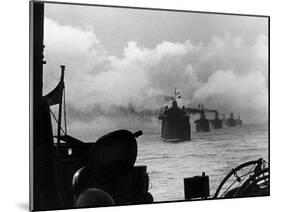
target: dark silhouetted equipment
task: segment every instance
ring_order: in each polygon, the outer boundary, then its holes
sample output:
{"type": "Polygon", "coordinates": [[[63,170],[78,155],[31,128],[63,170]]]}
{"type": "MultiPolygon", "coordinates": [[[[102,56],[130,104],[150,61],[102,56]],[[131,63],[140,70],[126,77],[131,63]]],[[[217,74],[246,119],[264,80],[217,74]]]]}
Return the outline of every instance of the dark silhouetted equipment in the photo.
{"type": "Polygon", "coordinates": [[[118,130],[107,134],[98,139],[95,144],[91,151],[90,160],[90,168],[95,172],[101,172],[105,173],[110,172],[108,173],[118,172],[116,173],[130,171],[134,165],[137,155],[137,142],[134,134],[127,130],[118,130]]]}
{"type": "Polygon", "coordinates": [[[52,148],[54,153],[55,164],[55,177],[57,192],[60,201],[62,206],[57,206],[57,209],[62,208],[69,208],[74,207],[73,202],[72,178],[75,172],[80,168],[88,163],[89,159],[90,150],[94,144],[90,142],[85,143],[67,134],[66,120],[65,109],[65,90],[64,84],[65,66],[61,64],[61,76],[60,80],[55,88],[42,98],[47,102],[49,107],[58,105],[58,112],[57,119],[51,109],[50,107],[48,113],[52,114],[54,118],[57,123],[57,135],[53,137],[55,138],[56,142],[52,144],[52,148]],[[65,128],[63,131],[62,124],[62,116],[64,110],[64,118],[65,128]]]}
{"type": "Polygon", "coordinates": [[[117,130],[99,138],[95,144],[91,151],[89,164],[76,172],[73,178],[73,187],[75,200],[84,190],[91,188],[96,188],[101,189],[109,194],[115,201],[116,205],[129,204],[148,203],[153,202],[153,196],[148,192],[149,186],[149,178],[147,173],[146,166],[134,166],[137,155],[137,146],[136,137],[142,134],[141,130],[135,133],[125,130],[117,130]]]}
{"type": "MultiPolygon", "coordinates": [[[[94,185],[98,187],[111,195],[118,204],[137,203],[147,203],[153,201],[152,195],[148,192],[149,179],[145,166],[134,167],[137,151],[137,147],[135,138],[141,135],[141,130],[134,134],[126,130],[111,133],[103,137],[97,141],[97,148],[93,148],[96,143],[86,143],[67,134],[65,114],[65,99],[64,78],[65,66],[61,65],[61,78],[57,86],[45,96],[42,95],[43,79],[43,66],[46,62],[43,59],[44,6],[43,2],[30,1],[30,6],[31,40],[30,44],[31,54],[31,77],[32,81],[31,96],[31,132],[30,152],[31,158],[30,163],[31,187],[30,210],[48,210],[74,208],[74,196],[77,200],[77,192],[72,188],[73,178],[78,169],[82,173],[81,167],[88,167],[92,178],[87,178],[87,185],[94,185]],[[53,137],[51,114],[57,123],[57,135],[53,137]],[[57,119],[50,107],[55,105],[59,105],[57,119]],[[63,108],[65,129],[63,130],[62,126],[63,108]]],[[[94,195],[100,197],[100,191],[94,195]]],[[[88,189],[93,187],[82,187],[88,189]]]]}
{"type": "Polygon", "coordinates": [[[209,197],[210,195],[209,176],[206,176],[204,172],[203,171],[202,176],[196,176],[189,178],[184,178],[184,190],[185,198],[186,200],[197,199],[202,198],[200,199],[205,199],[209,197]]]}
{"type": "Polygon", "coordinates": [[[219,185],[213,197],[214,198],[228,198],[241,197],[264,196],[269,196],[269,191],[270,179],[268,163],[261,158],[257,160],[249,161],[243,163],[236,167],[231,169],[229,173],[225,176],[219,185]]]}
{"type": "Polygon", "coordinates": [[[149,178],[147,172],[146,166],[135,166],[129,171],[117,173],[116,171],[110,175],[103,173],[95,173],[88,167],[83,167],[76,172],[73,178],[74,203],[82,192],[90,188],[96,188],[101,189],[109,194],[115,201],[116,205],[133,204],[148,203],[152,203],[153,199],[152,195],[148,192],[149,186],[149,178]]]}
{"type": "Polygon", "coordinates": [[[109,194],[104,191],[100,189],[91,188],[84,191],[80,194],[75,204],[75,206],[79,208],[84,207],[94,207],[107,206],[111,206],[115,205],[115,203],[113,199],[109,194]]]}
{"type": "Polygon", "coordinates": [[[31,181],[30,188],[31,192],[30,205],[30,210],[45,210],[63,207],[57,192],[57,186],[55,178],[54,158],[53,149],[53,136],[51,120],[48,103],[42,98],[43,77],[43,64],[45,64],[44,60],[43,51],[44,47],[43,43],[44,17],[44,3],[34,1],[30,1],[30,21],[31,33],[30,50],[31,54],[30,71],[31,78],[32,80],[30,92],[31,100],[30,106],[31,114],[31,125],[30,129],[31,131],[30,154],[31,158],[30,163],[30,171],[31,181]]]}

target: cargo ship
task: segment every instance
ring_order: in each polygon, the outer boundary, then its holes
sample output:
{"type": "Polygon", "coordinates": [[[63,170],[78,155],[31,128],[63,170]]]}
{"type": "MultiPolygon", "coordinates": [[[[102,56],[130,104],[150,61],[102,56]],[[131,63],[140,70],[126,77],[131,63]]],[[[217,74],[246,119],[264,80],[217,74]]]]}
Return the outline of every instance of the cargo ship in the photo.
{"type": "Polygon", "coordinates": [[[215,110],[214,112],[215,114],[215,118],[211,120],[210,121],[211,127],[214,129],[222,129],[223,127],[223,120],[219,118],[219,114],[218,111],[215,110]]]}
{"type": "Polygon", "coordinates": [[[179,108],[176,100],[175,98],[172,102],[172,106],[170,107],[166,106],[164,110],[160,113],[158,118],[161,120],[161,137],[167,139],[175,139],[190,140],[191,138],[190,121],[190,117],[187,113],[184,106],[181,108],[179,108]]]}
{"type": "Polygon", "coordinates": [[[177,101],[177,93],[175,89],[175,96],[171,97],[172,101],[172,106],[170,107],[166,106],[160,113],[158,117],[161,122],[161,137],[167,139],[174,139],[191,140],[191,133],[190,114],[199,114],[200,118],[194,121],[195,127],[196,132],[209,132],[212,125],[213,129],[221,129],[223,126],[223,120],[219,118],[219,111],[215,110],[204,109],[203,104],[199,104],[198,108],[193,108],[182,106],[182,108],[179,107],[177,101]],[[215,119],[211,120],[207,119],[206,113],[215,113],[215,119]]]}
{"type": "Polygon", "coordinates": [[[224,124],[229,127],[243,126],[242,125],[243,121],[240,119],[240,115],[239,114],[237,119],[234,118],[234,114],[232,113],[230,113],[230,117],[229,118],[224,120],[224,124]]]}
{"type": "Polygon", "coordinates": [[[199,119],[194,121],[197,133],[198,132],[209,132],[210,130],[210,128],[209,119],[206,118],[206,114],[204,108],[202,103],[201,108],[199,104],[199,111],[200,117],[199,119]]]}
{"type": "Polygon", "coordinates": [[[238,118],[236,120],[237,126],[242,126],[243,121],[240,119],[240,115],[238,113],[238,118]]]}
{"type": "Polygon", "coordinates": [[[237,123],[235,119],[234,118],[234,114],[232,113],[230,113],[230,117],[227,119],[225,119],[224,124],[229,127],[236,127],[237,125],[237,123]]]}

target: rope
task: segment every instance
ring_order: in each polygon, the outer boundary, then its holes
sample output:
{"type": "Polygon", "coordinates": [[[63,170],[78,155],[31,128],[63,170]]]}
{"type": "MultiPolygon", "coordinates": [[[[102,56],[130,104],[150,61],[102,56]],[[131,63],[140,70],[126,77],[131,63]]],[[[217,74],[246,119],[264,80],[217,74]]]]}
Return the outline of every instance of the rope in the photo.
{"type": "MultiPolygon", "coordinates": [[[[51,109],[50,108],[50,112],[56,122],[57,124],[58,122],[58,121],[51,109]]],[[[63,130],[61,126],[60,129],[64,134],[66,134],[64,130],[63,130]]]]}

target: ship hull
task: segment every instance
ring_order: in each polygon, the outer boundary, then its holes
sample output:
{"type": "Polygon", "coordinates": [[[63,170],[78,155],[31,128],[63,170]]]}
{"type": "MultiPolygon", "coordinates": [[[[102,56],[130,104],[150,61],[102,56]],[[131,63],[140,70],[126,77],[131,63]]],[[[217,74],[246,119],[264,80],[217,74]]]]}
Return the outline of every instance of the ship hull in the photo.
{"type": "Polygon", "coordinates": [[[166,118],[162,119],[161,133],[161,137],[165,139],[172,140],[190,140],[191,138],[190,126],[189,119],[188,117],[182,117],[182,119],[177,122],[173,122],[173,121],[166,118]]]}
{"type": "Polygon", "coordinates": [[[209,132],[210,130],[209,120],[207,119],[200,119],[195,121],[196,127],[196,131],[199,132],[209,132]]]}
{"type": "Polygon", "coordinates": [[[236,127],[237,125],[237,124],[236,120],[229,118],[231,119],[227,119],[225,123],[227,125],[225,126],[232,127],[236,127]]]}
{"type": "Polygon", "coordinates": [[[217,129],[222,129],[223,127],[223,123],[221,119],[215,119],[211,121],[211,124],[212,128],[217,129]]]}

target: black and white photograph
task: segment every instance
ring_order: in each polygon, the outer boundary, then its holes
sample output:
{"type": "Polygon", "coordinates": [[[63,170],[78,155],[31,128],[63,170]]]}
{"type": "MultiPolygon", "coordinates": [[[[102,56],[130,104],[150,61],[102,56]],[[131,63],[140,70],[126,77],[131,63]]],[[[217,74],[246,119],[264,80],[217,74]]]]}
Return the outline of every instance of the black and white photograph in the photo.
{"type": "Polygon", "coordinates": [[[176,202],[199,201],[252,197],[258,198],[270,195],[269,88],[269,16],[259,15],[129,7],[51,2],[31,1],[30,6],[30,148],[30,210],[49,210],[102,207],[176,202]]]}

